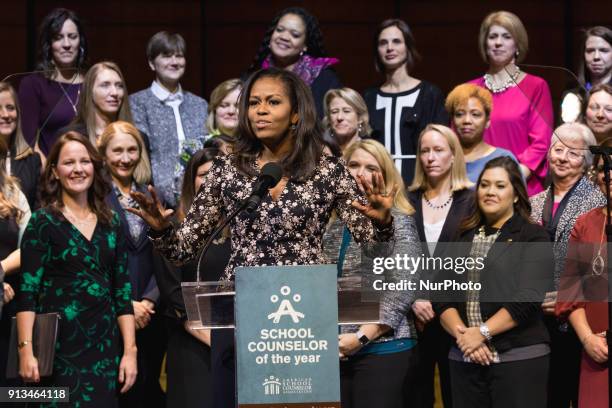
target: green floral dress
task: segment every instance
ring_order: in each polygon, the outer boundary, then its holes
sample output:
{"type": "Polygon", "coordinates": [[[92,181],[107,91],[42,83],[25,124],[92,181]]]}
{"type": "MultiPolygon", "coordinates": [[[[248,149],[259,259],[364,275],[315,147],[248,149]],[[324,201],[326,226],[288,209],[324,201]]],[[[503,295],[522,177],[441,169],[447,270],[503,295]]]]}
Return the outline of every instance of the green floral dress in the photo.
{"type": "Polygon", "coordinates": [[[121,339],[116,316],[133,313],[131,301],[131,288],[127,267],[126,243],[120,223],[119,216],[115,213],[110,225],[98,222],[90,242],[79,231],[58,212],[43,208],[33,213],[22,240],[21,249],[21,280],[18,311],[34,311],[38,313],[59,312],[61,316],[54,365],[53,377],[42,379],[43,385],[66,386],[70,388],[70,404],[53,404],[41,406],[102,407],[117,407],[117,379],[121,348],[121,339]]]}

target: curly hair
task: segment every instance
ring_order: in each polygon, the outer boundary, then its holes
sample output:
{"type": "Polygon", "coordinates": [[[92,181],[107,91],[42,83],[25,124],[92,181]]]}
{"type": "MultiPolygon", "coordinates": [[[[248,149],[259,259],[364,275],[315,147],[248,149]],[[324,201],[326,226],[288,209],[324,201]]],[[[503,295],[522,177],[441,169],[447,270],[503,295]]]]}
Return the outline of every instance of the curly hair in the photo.
{"type": "Polygon", "coordinates": [[[76,61],[76,68],[80,70],[85,69],[88,51],[88,45],[87,38],[84,32],[82,22],[75,12],[64,8],[56,8],[49,13],[43,20],[40,26],[38,44],[38,59],[36,67],[37,70],[45,71],[43,75],[49,79],[53,76],[55,68],[52,52],[52,44],[55,38],[60,32],[64,24],[67,20],[71,20],[76,26],[79,34],[79,52],[76,61]]]}
{"type": "Polygon", "coordinates": [[[318,120],[312,95],[308,86],[295,74],[289,71],[276,68],[270,68],[257,71],[249,78],[243,89],[239,103],[239,120],[237,138],[233,148],[233,162],[240,172],[247,175],[256,175],[253,164],[257,157],[263,149],[263,145],[254,133],[249,120],[249,100],[254,83],[263,78],[272,78],[282,83],[290,101],[292,113],[297,114],[298,120],[294,130],[287,128],[285,137],[293,138],[293,148],[285,158],[279,163],[285,175],[290,175],[292,179],[299,180],[306,178],[313,172],[326,148],[331,149],[324,139],[321,126],[318,120]]]}
{"type": "Polygon", "coordinates": [[[63,191],[61,183],[55,176],[53,171],[57,166],[60,154],[64,146],[70,142],[77,142],[83,145],[87,150],[94,168],[93,182],[88,191],[88,203],[91,211],[95,213],[99,221],[105,224],[110,224],[112,220],[112,213],[105,201],[106,196],[111,192],[111,186],[109,181],[109,177],[105,169],[103,160],[99,153],[86,136],[74,131],[69,131],[59,137],[53,146],[47,158],[47,162],[41,180],[41,197],[43,206],[58,214],[64,205],[62,195],[63,191]]]}
{"type": "Polygon", "coordinates": [[[276,15],[267,29],[253,61],[247,72],[250,73],[254,72],[261,68],[263,62],[270,53],[270,41],[273,33],[281,18],[288,14],[293,14],[300,17],[306,27],[306,40],[307,54],[314,57],[323,57],[328,56],[323,44],[323,36],[317,18],[301,7],[290,7],[283,10],[276,15]]]}

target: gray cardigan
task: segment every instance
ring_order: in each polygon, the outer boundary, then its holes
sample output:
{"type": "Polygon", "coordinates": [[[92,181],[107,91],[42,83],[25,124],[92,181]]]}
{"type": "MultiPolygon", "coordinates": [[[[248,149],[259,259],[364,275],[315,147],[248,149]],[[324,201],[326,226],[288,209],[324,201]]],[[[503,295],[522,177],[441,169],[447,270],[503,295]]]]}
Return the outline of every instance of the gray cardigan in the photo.
{"type": "MultiPolygon", "coordinates": [[[[598,187],[593,184],[585,174],[577,183],[558,222],[554,239],[554,250],[555,263],[554,284],[555,290],[558,289],[560,278],[565,268],[565,264],[570,234],[578,217],[583,214],[597,207],[605,206],[606,202],[605,197],[598,187]]],[[[530,198],[530,203],[532,208],[531,217],[534,222],[541,224],[543,216],[544,207],[546,199],[551,193],[551,189],[549,186],[547,189],[530,198]]]]}
{"type": "MultiPolygon", "coordinates": [[[[183,180],[175,180],[176,165],[180,165],[178,149],[179,145],[176,123],[172,107],[167,106],[154,95],[150,88],[148,88],[129,96],[134,122],[137,128],[148,135],[150,144],[152,173],[156,188],[167,205],[174,207],[178,204],[176,198],[180,192],[180,186],[183,180]]],[[[208,104],[205,100],[189,92],[183,91],[183,101],[179,107],[179,111],[186,140],[193,140],[202,143],[205,133],[205,124],[208,104]]]]}
{"type": "MultiPolygon", "coordinates": [[[[380,301],[380,323],[390,327],[394,330],[375,340],[376,343],[405,338],[417,338],[411,307],[415,297],[415,293],[408,290],[403,291],[386,291],[381,294],[380,301]]],[[[394,218],[395,240],[393,254],[379,254],[394,258],[396,254],[417,257],[421,256],[422,249],[414,218],[393,209],[392,214],[394,218]]],[[[364,278],[362,282],[370,282],[372,275],[371,260],[352,238],[345,255],[342,271],[343,276],[360,275],[364,278]]],[[[344,224],[337,219],[329,225],[323,239],[323,251],[326,257],[333,263],[337,263],[344,229],[344,224]]],[[[404,279],[417,283],[420,276],[418,272],[412,275],[403,270],[395,270],[380,276],[387,282],[398,282],[404,279]]],[[[358,326],[341,326],[342,333],[349,333],[358,331],[358,326]]]]}

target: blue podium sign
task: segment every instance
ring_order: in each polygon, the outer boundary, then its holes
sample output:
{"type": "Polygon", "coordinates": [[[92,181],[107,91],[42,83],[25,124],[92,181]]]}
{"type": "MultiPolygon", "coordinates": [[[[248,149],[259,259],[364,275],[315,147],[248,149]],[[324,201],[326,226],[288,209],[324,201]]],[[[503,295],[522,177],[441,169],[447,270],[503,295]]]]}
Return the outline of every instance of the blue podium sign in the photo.
{"type": "Polygon", "coordinates": [[[247,267],[236,268],[235,276],[235,334],[236,338],[238,407],[243,408],[281,408],[288,407],[331,408],[340,407],[339,361],[338,340],[337,270],[335,265],[319,265],[315,266],[247,267]]]}

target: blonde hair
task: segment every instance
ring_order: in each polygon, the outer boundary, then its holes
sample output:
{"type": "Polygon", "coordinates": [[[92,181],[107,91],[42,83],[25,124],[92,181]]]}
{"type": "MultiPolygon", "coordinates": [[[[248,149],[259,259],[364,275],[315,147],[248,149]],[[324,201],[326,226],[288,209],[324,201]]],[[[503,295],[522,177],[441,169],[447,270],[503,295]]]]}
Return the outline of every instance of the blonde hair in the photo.
{"type": "Polygon", "coordinates": [[[324,128],[326,129],[330,128],[330,122],[331,122],[329,109],[331,103],[334,98],[339,98],[345,101],[356,113],[359,119],[362,124],[361,131],[357,136],[364,137],[369,136],[372,131],[369,122],[369,116],[367,106],[361,95],[356,91],[350,88],[345,87],[338,89],[332,89],[326,92],[323,103],[324,107],[324,117],[322,123],[324,128]]]}
{"type": "Polygon", "coordinates": [[[18,206],[19,200],[19,184],[17,179],[6,173],[6,157],[8,150],[8,143],[2,138],[0,138],[0,218],[7,218],[13,216],[18,220],[22,217],[23,213],[18,206]]]}
{"type": "Polygon", "coordinates": [[[491,26],[496,25],[503,27],[510,33],[516,44],[518,52],[516,62],[522,62],[526,56],[528,51],[528,34],[523,24],[516,14],[506,11],[495,11],[486,16],[481,25],[478,39],[479,43],[479,49],[482,59],[487,64],[488,60],[486,48],[487,37],[491,26]]]}
{"type": "MultiPolygon", "coordinates": [[[[241,89],[243,85],[242,81],[239,79],[230,79],[221,83],[216,87],[214,89],[211,94],[208,107],[208,114],[206,122],[206,127],[209,134],[213,134],[219,132],[215,118],[217,109],[223,100],[228,94],[237,89],[241,89]]],[[[227,136],[235,136],[236,128],[233,134],[227,136]]]]}
{"type": "Polygon", "coordinates": [[[128,91],[126,85],[124,77],[118,65],[113,62],[108,61],[105,61],[94,64],[86,73],[81,89],[77,114],[72,123],[77,124],[81,123],[85,125],[90,142],[95,146],[97,144],[95,131],[96,129],[95,115],[97,110],[93,97],[93,90],[96,79],[100,72],[106,69],[111,70],[117,73],[123,85],[124,93],[121,104],[115,119],[120,121],[133,122],[131,111],[129,105],[128,91]]]}
{"type": "Polygon", "coordinates": [[[414,179],[408,191],[425,190],[430,187],[429,182],[423,168],[420,158],[420,151],[422,140],[425,134],[431,131],[436,132],[445,138],[454,157],[450,170],[451,186],[451,191],[457,191],[469,188],[474,184],[467,178],[466,165],[461,145],[457,136],[453,130],[446,126],[435,124],[428,124],[419,135],[417,146],[417,156],[414,179]]]}
{"type": "MultiPolygon", "coordinates": [[[[33,153],[33,151],[24,138],[21,122],[21,110],[17,94],[11,84],[7,82],[0,82],[0,93],[7,92],[10,94],[16,109],[17,115],[16,128],[8,143],[12,142],[15,146],[15,160],[23,159],[33,153]]],[[[7,145],[8,152],[10,152],[10,146],[7,145]]]]}
{"type": "Polygon", "coordinates": [[[394,199],[394,208],[405,214],[410,215],[414,214],[415,210],[407,199],[405,186],[402,178],[394,164],[393,160],[384,146],[380,143],[372,139],[365,139],[351,144],[344,153],[344,158],[348,163],[351,157],[356,150],[361,149],[372,155],[376,160],[380,166],[385,185],[386,190],[390,190],[394,185],[398,187],[394,199]]]}
{"type": "Polygon", "coordinates": [[[142,136],[136,127],[129,122],[121,121],[117,121],[111,123],[105,128],[100,137],[97,146],[98,150],[102,156],[106,157],[106,150],[110,142],[117,133],[123,133],[132,136],[137,143],[139,150],[139,159],[133,174],[133,177],[137,184],[147,184],[151,181],[152,174],[150,162],[147,150],[144,143],[142,136]]]}

